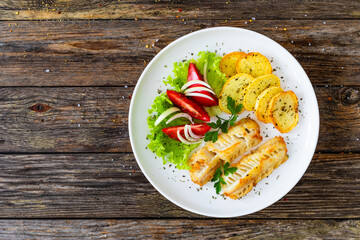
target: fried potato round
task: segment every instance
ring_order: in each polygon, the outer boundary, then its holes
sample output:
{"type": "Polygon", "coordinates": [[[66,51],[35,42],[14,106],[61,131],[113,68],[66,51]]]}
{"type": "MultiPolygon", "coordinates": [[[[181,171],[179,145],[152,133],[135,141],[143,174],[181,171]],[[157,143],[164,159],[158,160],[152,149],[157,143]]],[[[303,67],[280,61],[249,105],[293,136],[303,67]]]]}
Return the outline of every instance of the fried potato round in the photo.
{"type": "Polygon", "coordinates": [[[244,57],[238,60],[238,61],[236,65],[236,71],[239,73],[246,73],[251,75],[256,78],[257,77],[272,73],[272,67],[269,60],[264,56],[261,54],[257,52],[251,52],[244,57]]]}

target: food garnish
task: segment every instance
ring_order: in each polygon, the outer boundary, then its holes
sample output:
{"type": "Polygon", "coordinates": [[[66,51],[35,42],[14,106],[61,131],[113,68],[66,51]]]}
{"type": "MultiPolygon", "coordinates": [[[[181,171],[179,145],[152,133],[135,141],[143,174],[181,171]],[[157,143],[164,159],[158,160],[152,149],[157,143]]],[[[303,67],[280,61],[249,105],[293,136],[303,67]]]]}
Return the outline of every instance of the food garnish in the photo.
{"type": "Polygon", "coordinates": [[[157,156],[163,159],[163,163],[170,163],[175,165],[179,169],[190,169],[187,163],[188,157],[193,150],[199,145],[197,144],[193,144],[189,145],[181,142],[170,139],[167,135],[163,133],[162,129],[169,127],[190,124],[189,120],[185,118],[178,118],[174,120],[168,124],[166,124],[166,119],[162,121],[156,126],[154,124],[158,116],[166,110],[174,106],[167,96],[165,92],[156,97],[148,112],[150,116],[148,117],[147,121],[149,128],[150,132],[147,136],[149,143],[147,147],[150,151],[154,152],[157,156]]]}
{"type": "Polygon", "coordinates": [[[194,124],[188,125],[188,124],[164,128],[163,127],[162,132],[174,140],[182,142],[186,144],[194,144],[195,141],[199,141],[205,134],[207,132],[211,129],[206,123],[197,123],[199,124],[194,124]]]}
{"type": "Polygon", "coordinates": [[[234,125],[237,118],[237,114],[241,112],[243,107],[242,104],[236,105],[235,100],[229,96],[227,98],[227,107],[232,115],[228,119],[224,119],[218,116],[215,117],[217,117],[217,121],[216,122],[208,123],[208,125],[212,128],[217,130],[209,132],[210,131],[205,134],[205,141],[209,141],[216,142],[218,138],[218,133],[220,129],[223,133],[227,133],[228,131],[229,126],[233,126],[234,125]]]}
{"type": "Polygon", "coordinates": [[[176,114],[166,121],[166,124],[168,124],[174,120],[178,118],[185,118],[190,119],[188,120],[192,123],[194,123],[190,115],[186,113],[178,113],[176,114]]]}
{"type": "Polygon", "coordinates": [[[193,118],[205,121],[210,121],[210,118],[208,114],[204,109],[204,108],[192,100],[188,98],[182,93],[177,92],[172,90],[167,90],[167,94],[169,98],[172,103],[180,108],[182,112],[188,113],[193,118]]]}
{"type": "MultiPolygon", "coordinates": [[[[194,81],[196,81],[196,83],[187,86],[187,88],[185,91],[185,95],[188,96],[192,97],[193,100],[200,104],[200,105],[209,107],[218,105],[218,100],[215,93],[207,83],[205,82],[203,77],[193,62],[189,63],[187,82],[190,83],[194,81]],[[200,83],[200,81],[202,82],[204,83],[200,83]]],[[[207,65],[206,63],[204,69],[204,74],[206,73],[206,69],[207,65]]]]}
{"type": "Polygon", "coordinates": [[[216,192],[218,195],[221,191],[222,186],[221,184],[225,185],[226,183],[222,177],[223,175],[228,176],[229,174],[233,174],[239,168],[235,167],[230,167],[230,163],[228,162],[224,163],[226,164],[220,166],[216,171],[214,176],[211,180],[211,182],[215,182],[214,185],[215,190],[216,188],[216,192]]]}
{"type": "MultiPolygon", "coordinates": [[[[169,108],[162,113],[156,120],[154,124],[156,126],[160,123],[168,116],[175,112],[180,112],[180,109],[176,107],[173,107],[169,108]]],[[[168,122],[167,123],[168,125],[168,122]]]]}

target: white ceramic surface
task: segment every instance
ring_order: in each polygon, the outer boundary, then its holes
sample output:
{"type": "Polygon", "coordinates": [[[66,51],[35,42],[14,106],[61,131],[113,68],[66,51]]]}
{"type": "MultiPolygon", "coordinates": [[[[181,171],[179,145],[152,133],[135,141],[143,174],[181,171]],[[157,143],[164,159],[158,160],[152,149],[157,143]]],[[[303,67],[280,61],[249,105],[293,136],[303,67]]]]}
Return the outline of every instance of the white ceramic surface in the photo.
{"type": "Polygon", "coordinates": [[[166,198],[182,208],[198,214],[214,217],[234,217],[254,213],[278,201],[292,189],[304,174],[312,158],[317,144],[319,129],[319,115],[318,106],[315,94],[309,79],[303,69],[294,57],[283,47],[267,37],[258,33],[240,28],[219,27],[197,31],[180,38],[170,44],[159,53],[148,65],[140,77],[132,96],[129,115],[129,130],[131,143],[135,157],[142,171],[152,185],[166,198]],[[282,135],[287,143],[289,159],[272,173],[268,178],[262,180],[249,194],[238,200],[226,199],[216,194],[211,182],[201,188],[197,185],[192,183],[188,171],[175,169],[174,166],[164,165],[161,158],[155,158],[154,154],[146,148],[148,141],[145,136],[149,133],[146,121],[148,115],[147,111],[158,94],[158,89],[166,90],[162,80],[172,73],[172,66],[174,62],[197,57],[197,53],[204,50],[215,51],[220,55],[239,50],[260,52],[270,60],[277,76],[281,77],[281,87],[285,90],[293,90],[299,99],[300,116],[298,125],[289,133],[281,134],[270,124],[265,124],[257,120],[252,112],[246,111],[239,115],[238,119],[249,116],[259,123],[264,142],[272,137],[282,135]]]}

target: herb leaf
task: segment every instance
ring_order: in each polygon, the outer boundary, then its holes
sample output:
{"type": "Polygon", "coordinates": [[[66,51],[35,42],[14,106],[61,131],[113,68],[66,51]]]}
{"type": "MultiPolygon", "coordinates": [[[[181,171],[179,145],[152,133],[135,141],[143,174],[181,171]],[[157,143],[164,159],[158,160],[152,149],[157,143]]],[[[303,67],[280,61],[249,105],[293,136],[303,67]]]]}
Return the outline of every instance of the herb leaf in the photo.
{"type": "Polygon", "coordinates": [[[237,114],[242,111],[243,106],[242,104],[236,105],[236,103],[234,99],[229,96],[227,98],[227,106],[232,115],[231,115],[229,119],[223,119],[218,116],[215,116],[218,118],[216,122],[208,123],[208,125],[212,128],[217,130],[212,132],[207,132],[205,135],[205,141],[209,141],[216,142],[218,138],[218,132],[220,129],[223,133],[227,133],[228,131],[229,126],[234,126],[235,123],[237,119],[237,114]]]}
{"type": "Polygon", "coordinates": [[[222,176],[223,172],[225,176],[227,176],[231,173],[232,174],[239,168],[235,167],[230,167],[230,166],[229,162],[224,163],[226,164],[220,166],[216,171],[213,178],[212,177],[211,182],[215,182],[214,185],[215,190],[216,188],[216,192],[218,195],[221,191],[221,187],[222,188],[221,184],[226,185],[226,182],[222,176]]]}
{"type": "Polygon", "coordinates": [[[217,181],[220,177],[222,173],[220,168],[218,169],[217,169],[214,176],[211,180],[211,182],[213,182],[217,181]]]}
{"type": "Polygon", "coordinates": [[[230,167],[230,165],[227,161],[227,163],[225,163],[223,167],[224,169],[224,175],[227,176],[230,174],[233,174],[237,169],[237,167],[230,167]]]}
{"type": "Polygon", "coordinates": [[[221,177],[219,179],[220,183],[225,184],[226,186],[226,184],[225,180],[221,177]]]}
{"type": "Polygon", "coordinates": [[[209,141],[216,142],[218,138],[218,133],[219,132],[215,131],[210,132],[210,131],[206,133],[205,136],[204,140],[207,141],[209,141]]]}
{"type": "Polygon", "coordinates": [[[229,121],[229,125],[232,126],[234,125],[236,120],[237,120],[237,115],[233,115],[230,119],[229,121]]]}
{"type": "Polygon", "coordinates": [[[220,182],[216,182],[214,185],[215,189],[216,189],[216,193],[219,194],[221,191],[221,186],[220,182]]]}
{"type": "Polygon", "coordinates": [[[209,127],[210,125],[210,127],[215,129],[219,127],[218,126],[217,123],[213,122],[207,124],[209,127]]]}
{"type": "Polygon", "coordinates": [[[225,121],[221,124],[220,128],[223,133],[227,133],[228,131],[228,123],[229,122],[225,121]]]}
{"type": "Polygon", "coordinates": [[[227,98],[227,107],[228,109],[233,115],[237,113],[236,112],[235,100],[229,96],[227,98]]]}

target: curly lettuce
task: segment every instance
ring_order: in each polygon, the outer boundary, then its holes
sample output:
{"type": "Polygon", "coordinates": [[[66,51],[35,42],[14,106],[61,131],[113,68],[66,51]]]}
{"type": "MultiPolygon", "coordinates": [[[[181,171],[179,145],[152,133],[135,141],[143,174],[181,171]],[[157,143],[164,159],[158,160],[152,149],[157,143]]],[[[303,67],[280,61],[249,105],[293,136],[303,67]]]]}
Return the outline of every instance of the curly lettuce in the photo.
{"type": "Polygon", "coordinates": [[[158,125],[156,127],[154,124],[158,116],[167,109],[174,106],[173,105],[165,93],[163,93],[155,98],[154,102],[151,107],[148,111],[150,115],[147,120],[150,131],[150,133],[147,137],[150,141],[148,148],[152,151],[159,157],[163,158],[163,163],[169,162],[175,164],[178,169],[189,169],[187,161],[189,155],[199,144],[188,145],[170,138],[162,132],[162,129],[168,127],[182,125],[191,123],[187,119],[181,118],[176,119],[168,124],[165,123],[169,116],[158,125]]]}
{"type": "Polygon", "coordinates": [[[196,61],[196,65],[199,70],[204,77],[204,67],[207,62],[207,72],[206,74],[209,85],[210,85],[218,97],[223,87],[223,86],[227,79],[224,73],[222,73],[220,69],[220,65],[221,57],[215,53],[206,51],[207,52],[203,51],[198,54],[199,58],[196,61]]]}
{"type": "MultiPolygon", "coordinates": [[[[169,163],[175,164],[178,169],[189,169],[187,162],[189,156],[192,151],[200,145],[198,144],[188,145],[170,138],[162,132],[163,128],[180,125],[188,124],[190,123],[187,119],[179,118],[166,125],[166,119],[156,126],[154,124],[158,116],[167,109],[174,106],[167,96],[165,92],[156,97],[148,112],[150,116],[148,117],[147,122],[150,130],[150,134],[147,137],[150,141],[147,148],[154,152],[157,156],[162,158],[164,164],[169,163]]],[[[204,67],[207,61],[207,79],[210,85],[218,96],[226,80],[225,74],[220,71],[219,64],[222,58],[215,53],[204,51],[203,52],[199,52],[197,60],[192,59],[187,61],[177,62],[173,63],[173,74],[167,77],[164,81],[165,84],[171,86],[173,90],[180,91],[182,86],[187,82],[188,68],[190,62],[195,62],[201,74],[204,74],[204,67]]],[[[210,115],[216,115],[219,111],[218,106],[206,108],[206,109],[210,115]]]]}

